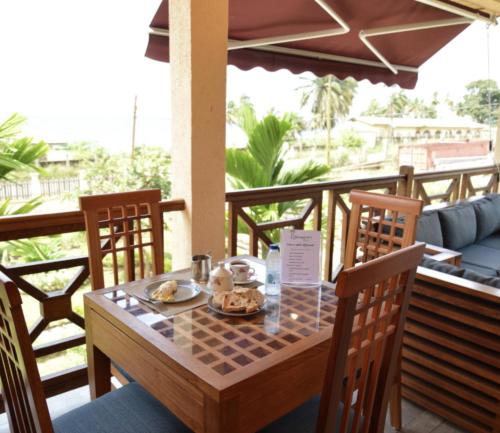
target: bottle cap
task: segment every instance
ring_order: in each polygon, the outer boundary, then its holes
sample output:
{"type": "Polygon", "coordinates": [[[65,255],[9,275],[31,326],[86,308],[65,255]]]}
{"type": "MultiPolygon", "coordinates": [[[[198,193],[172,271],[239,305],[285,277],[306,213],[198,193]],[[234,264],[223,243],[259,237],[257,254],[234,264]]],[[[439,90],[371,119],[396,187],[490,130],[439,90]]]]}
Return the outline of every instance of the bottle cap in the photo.
{"type": "Polygon", "coordinates": [[[280,247],[279,249],[279,244],[271,244],[269,248],[271,249],[269,250],[275,250],[279,251],[280,247]]]}

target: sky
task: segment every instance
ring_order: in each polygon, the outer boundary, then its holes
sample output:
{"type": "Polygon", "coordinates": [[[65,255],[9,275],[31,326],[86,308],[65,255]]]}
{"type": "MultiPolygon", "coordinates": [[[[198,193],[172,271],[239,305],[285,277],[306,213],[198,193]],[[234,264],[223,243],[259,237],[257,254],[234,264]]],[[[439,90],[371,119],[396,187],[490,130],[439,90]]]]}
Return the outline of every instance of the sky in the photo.
{"type": "MultiPolygon", "coordinates": [[[[136,143],[170,147],[170,76],[168,64],[154,61],[145,57],[149,24],[161,0],[0,0],[0,120],[16,111],[28,118],[24,134],[50,142],[88,142],[100,144],[117,151],[130,147],[134,96],[138,97],[137,130],[136,143]]],[[[488,31],[490,49],[489,76],[500,83],[500,25],[487,30],[483,23],[475,23],[440,51],[421,68],[417,88],[410,94],[429,100],[434,91],[457,101],[461,98],[469,81],[488,78],[488,31]]],[[[250,96],[260,116],[274,108],[279,112],[300,111],[300,93],[296,90],[303,82],[302,78],[287,71],[268,72],[259,67],[245,72],[229,66],[227,80],[227,100],[238,100],[242,94],[250,96]]],[[[382,84],[374,85],[365,80],[360,83],[351,113],[353,117],[365,109],[372,97],[384,102],[397,87],[389,88],[382,84]]]]}

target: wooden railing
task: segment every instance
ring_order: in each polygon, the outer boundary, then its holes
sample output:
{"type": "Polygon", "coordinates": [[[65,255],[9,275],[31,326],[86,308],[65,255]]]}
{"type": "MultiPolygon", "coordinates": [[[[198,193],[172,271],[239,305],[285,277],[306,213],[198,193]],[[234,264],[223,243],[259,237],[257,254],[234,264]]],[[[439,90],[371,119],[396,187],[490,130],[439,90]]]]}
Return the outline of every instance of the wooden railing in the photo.
{"type": "MultiPolygon", "coordinates": [[[[225,197],[228,204],[228,256],[243,252],[261,256],[272,240],[269,234],[273,230],[286,227],[304,228],[309,227],[322,230],[324,242],[324,277],[329,280],[336,270],[335,263],[342,262],[350,211],[347,195],[353,189],[378,191],[422,198],[427,204],[498,191],[499,175],[496,167],[486,167],[460,171],[414,174],[412,167],[403,166],[397,175],[361,179],[228,192],[225,197]],[[294,212],[284,212],[279,220],[257,221],[250,210],[256,206],[296,202],[300,205],[294,212]],[[440,185],[441,190],[432,190],[434,184],[440,185]],[[477,178],[483,178],[483,183],[477,186],[477,178]],[[243,224],[247,230],[237,229],[243,224]],[[248,250],[242,252],[242,245],[248,250]]],[[[80,334],[62,340],[35,346],[36,357],[42,357],[84,344],[84,319],[72,310],[72,297],[89,276],[88,259],[84,256],[11,265],[0,265],[0,270],[16,282],[23,291],[40,303],[40,316],[29,332],[33,341],[50,323],[65,318],[82,329],[80,334]],[[63,290],[46,293],[28,281],[25,276],[76,267],[76,273],[63,290]]],[[[0,217],[0,242],[84,231],[83,214],[79,211],[38,215],[0,217]]],[[[47,397],[84,385],[87,381],[86,366],[78,366],[43,379],[47,397]]],[[[163,212],[183,211],[186,207],[183,200],[162,201],[161,208],[163,212]]]]}
{"type": "MultiPolygon", "coordinates": [[[[81,328],[82,332],[72,336],[48,343],[34,346],[34,351],[37,358],[53,354],[85,344],[85,327],[84,318],[72,310],[72,297],[75,293],[84,283],[89,275],[89,265],[87,256],[82,256],[35,262],[25,263],[7,266],[0,264],[0,270],[16,283],[22,291],[36,300],[40,303],[40,316],[31,327],[29,331],[33,343],[51,323],[60,320],[65,319],[81,328]],[[76,272],[67,285],[61,290],[47,293],[27,280],[25,276],[71,268],[76,268],[76,272]]],[[[39,215],[25,215],[0,218],[0,242],[50,235],[55,235],[85,231],[84,214],[80,211],[72,211],[39,215]]],[[[86,365],[80,365],[43,378],[45,392],[48,397],[82,386],[87,383],[87,376],[86,365]]],[[[186,208],[183,200],[161,201],[160,209],[164,212],[182,211],[186,208]]]]}
{"type": "Polygon", "coordinates": [[[228,254],[233,255],[242,252],[257,256],[262,255],[271,242],[268,231],[280,228],[303,228],[308,222],[309,215],[313,215],[313,221],[309,222],[309,226],[317,230],[322,230],[325,241],[324,256],[324,278],[329,279],[337,273],[335,263],[342,263],[350,212],[347,195],[353,189],[376,191],[415,197],[423,200],[426,205],[457,200],[481,194],[497,192],[499,184],[499,172],[496,166],[481,167],[464,170],[456,170],[415,174],[411,166],[402,166],[398,175],[351,180],[235,191],[225,194],[228,205],[228,254]],[[266,221],[257,221],[251,218],[251,207],[287,202],[306,202],[300,212],[285,214],[280,220],[266,221]],[[242,251],[243,242],[238,241],[248,232],[248,251],[242,251]],[[246,226],[246,231],[241,230],[241,222],[246,226]],[[477,184],[478,178],[483,178],[483,183],[477,184]]]}

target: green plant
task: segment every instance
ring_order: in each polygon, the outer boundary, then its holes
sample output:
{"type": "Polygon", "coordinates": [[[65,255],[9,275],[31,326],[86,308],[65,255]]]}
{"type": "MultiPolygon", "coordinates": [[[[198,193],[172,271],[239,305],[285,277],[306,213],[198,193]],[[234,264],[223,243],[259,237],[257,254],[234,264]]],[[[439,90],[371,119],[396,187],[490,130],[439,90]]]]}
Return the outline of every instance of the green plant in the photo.
{"type": "MultiPolygon", "coordinates": [[[[37,164],[38,160],[47,153],[49,149],[47,144],[43,142],[39,142],[35,143],[31,138],[25,137],[19,138],[22,124],[27,120],[16,112],[0,124],[0,180],[13,181],[16,174],[42,170],[37,164]]],[[[0,202],[0,216],[25,213],[29,212],[41,204],[41,198],[37,197],[25,203],[14,209],[10,206],[11,202],[9,199],[0,202]]]]}
{"type": "MultiPolygon", "coordinates": [[[[234,118],[235,123],[244,131],[248,139],[248,143],[245,149],[226,149],[226,169],[231,185],[236,189],[242,189],[306,183],[323,178],[330,170],[329,166],[311,161],[305,163],[298,167],[290,168],[285,165],[286,156],[290,148],[286,141],[294,127],[289,121],[290,115],[279,117],[275,114],[269,114],[259,121],[251,104],[245,102],[233,112],[238,113],[234,118]]],[[[278,220],[287,212],[297,211],[299,203],[293,201],[252,207],[250,211],[254,220],[258,222],[265,221],[278,220]]]]}

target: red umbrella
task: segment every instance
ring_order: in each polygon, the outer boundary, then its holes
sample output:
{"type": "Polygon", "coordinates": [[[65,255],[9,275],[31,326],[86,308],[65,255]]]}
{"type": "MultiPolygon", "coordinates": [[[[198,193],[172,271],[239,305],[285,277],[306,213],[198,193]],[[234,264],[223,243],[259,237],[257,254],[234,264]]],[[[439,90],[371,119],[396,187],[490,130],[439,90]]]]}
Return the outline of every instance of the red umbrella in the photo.
{"type": "MultiPolygon", "coordinates": [[[[413,88],[416,84],[419,67],[471,23],[471,19],[413,0],[229,0],[229,40],[228,63],[245,70],[260,66],[272,72],[284,68],[296,73],[309,71],[319,76],[332,74],[341,79],[351,76],[357,80],[368,79],[373,83],[399,84],[402,88],[413,88]]],[[[163,0],[151,24],[151,31],[146,56],[161,61],[169,61],[168,22],[168,0],[163,0]]]]}

